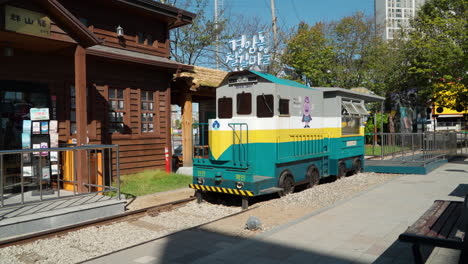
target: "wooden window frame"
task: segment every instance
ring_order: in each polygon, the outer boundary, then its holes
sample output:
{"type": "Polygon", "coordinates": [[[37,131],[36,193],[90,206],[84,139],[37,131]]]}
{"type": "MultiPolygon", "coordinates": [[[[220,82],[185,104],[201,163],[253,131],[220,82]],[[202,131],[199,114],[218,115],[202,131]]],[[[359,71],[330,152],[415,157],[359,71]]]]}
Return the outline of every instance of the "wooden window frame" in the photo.
{"type": "MultiPolygon", "coordinates": [[[[117,138],[114,136],[121,137],[127,137],[131,136],[131,131],[127,131],[127,127],[130,127],[130,88],[126,88],[110,85],[112,86],[105,86],[106,94],[106,99],[108,103],[107,114],[107,125],[105,133],[111,134],[113,138],[117,138]],[[116,109],[119,111],[113,111],[120,113],[124,113],[122,122],[124,127],[123,130],[125,131],[112,131],[112,122],[110,118],[111,108],[112,110],[111,100],[114,98],[110,98],[110,93],[111,89],[119,89],[123,90],[123,99],[121,100],[117,98],[117,101],[123,101],[123,106],[124,106],[123,110],[116,109]]],[[[114,123],[120,123],[119,121],[114,123]]]]}
{"type": "Polygon", "coordinates": [[[139,106],[138,111],[139,129],[140,133],[139,134],[143,137],[149,137],[160,136],[161,131],[160,126],[160,95],[159,91],[157,91],[146,89],[138,89],[138,98],[139,106]],[[150,124],[153,124],[153,132],[143,132],[143,124],[150,124]],[[143,114],[153,114],[153,121],[143,121],[143,114]],[[153,100],[143,100],[142,96],[143,92],[153,95],[153,100]],[[143,109],[143,103],[153,103],[153,110],[147,110],[143,109]]]}

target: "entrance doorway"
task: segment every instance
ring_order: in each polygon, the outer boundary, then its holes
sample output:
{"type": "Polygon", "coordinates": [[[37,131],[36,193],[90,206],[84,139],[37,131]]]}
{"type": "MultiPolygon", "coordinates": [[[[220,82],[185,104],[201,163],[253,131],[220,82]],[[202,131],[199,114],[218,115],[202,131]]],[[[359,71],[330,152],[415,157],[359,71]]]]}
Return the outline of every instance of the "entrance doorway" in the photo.
{"type": "MultiPolygon", "coordinates": [[[[0,80],[0,150],[16,150],[22,148],[22,144],[23,120],[30,120],[30,108],[50,108],[50,95],[48,85],[43,83],[37,83],[17,81],[0,80]]],[[[5,193],[17,192],[21,179],[21,155],[3,155],[2,178],[5,193]]]]}

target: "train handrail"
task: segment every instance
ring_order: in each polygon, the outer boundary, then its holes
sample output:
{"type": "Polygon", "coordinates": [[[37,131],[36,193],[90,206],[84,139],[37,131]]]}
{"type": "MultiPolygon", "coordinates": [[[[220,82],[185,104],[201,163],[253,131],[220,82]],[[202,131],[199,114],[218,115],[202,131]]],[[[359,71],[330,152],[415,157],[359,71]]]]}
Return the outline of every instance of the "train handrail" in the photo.
{"type": "Polygon", "coordinates": [[[243,153],[244,155],[241,154],[241,151],[239,151],[239,163],[241,167],[243,164],[242,165],[243,161],[247,167],[248,165],[249,156],[248,158],[249,135],[249,131],[248,124],[246,123],[228,123],[228,125],[233,131],[233,162],[235,166],[236,160],[235,146],[236,144],[236,126],[239,126],[240,130],[239,137],[238,135],[239,145],[239,149],[243,148],[243,153]],[[243,143],[242,128],[244,125],[246,128],[246,144],[243,143]],[[242,156],[246,156],[245,157],[244,161],[241,160],[242,156]]]}

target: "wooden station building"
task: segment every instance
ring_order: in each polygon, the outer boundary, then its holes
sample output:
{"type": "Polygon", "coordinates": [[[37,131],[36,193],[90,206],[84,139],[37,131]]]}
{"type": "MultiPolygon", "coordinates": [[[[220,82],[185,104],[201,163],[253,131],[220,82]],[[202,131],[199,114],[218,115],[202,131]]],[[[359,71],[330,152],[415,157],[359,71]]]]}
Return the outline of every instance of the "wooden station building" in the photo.
{"type": "MultiPolygon", "coordinates": [[[[21,149],[21,116],[32,107],[45,107],[50,109],[50,119],[58,120],[60,143],[66,143],[75,138],[78,145],[91,144],[116,144],[120,146],[120,164],[121,174],[129,174],[147,169],[164,168],[165,162],[164,150],[171,145],[170,122],[171,84],[174,74],[186,71],[191,71],[193,67],[170,60],[170,47],[169,30],[189,24],[197,15],[174,7],[150,0],[0,0],[0,100],[1,116],[0,139],[0,150],[21,149]]],[[[86,168],[85,159],[77,158],[77,169],[86,168]]]]}

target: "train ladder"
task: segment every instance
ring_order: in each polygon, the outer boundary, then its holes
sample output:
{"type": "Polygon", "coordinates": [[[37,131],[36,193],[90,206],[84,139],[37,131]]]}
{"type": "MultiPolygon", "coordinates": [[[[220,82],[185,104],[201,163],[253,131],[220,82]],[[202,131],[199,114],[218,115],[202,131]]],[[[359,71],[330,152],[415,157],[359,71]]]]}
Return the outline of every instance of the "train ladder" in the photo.
{"type": "Polygon", "coordinates": [[[232,151],[233,159],[232,157],[233,165],[236,166],[242,167],[244,168],[248,167],[248,151],[249,137],[248,124],[244,123],[229,123],[228,126],[233,130],[232,137],[233,140],[232,145],[232,151]]]}

